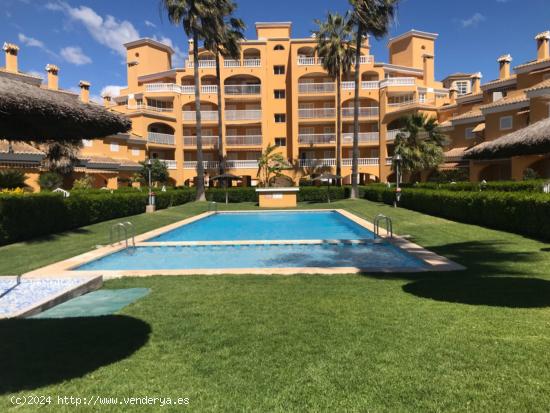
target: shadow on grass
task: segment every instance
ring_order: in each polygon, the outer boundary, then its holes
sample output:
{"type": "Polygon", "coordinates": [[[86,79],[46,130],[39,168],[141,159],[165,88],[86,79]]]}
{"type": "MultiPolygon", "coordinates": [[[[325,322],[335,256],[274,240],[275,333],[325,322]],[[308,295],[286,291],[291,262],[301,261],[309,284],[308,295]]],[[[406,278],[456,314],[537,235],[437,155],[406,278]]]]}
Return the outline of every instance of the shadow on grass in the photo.
{"type": "Polygon", "coordinates": [[[99,317],[52,319],[17,319],[0,321],[0,394],[10,393],[25,390],[30,390],[82,376],[104,366],[111,364],[128,357],[148,342],[151,330],[150,326],[141,320],[126,316],[114,315],[99,317]]]}
{"type": "Polygon", "coordinates": [[[81,228],[70,229],[55,233],[39,236],[35,238],[28,239],[16,242],[21,242],[29,244],[33,244],[52,241],[57,240],[63,237],[76,234],[81,235],[85,235],[91,233],[91,231],[83,227],[79,227],[81,228]]]}

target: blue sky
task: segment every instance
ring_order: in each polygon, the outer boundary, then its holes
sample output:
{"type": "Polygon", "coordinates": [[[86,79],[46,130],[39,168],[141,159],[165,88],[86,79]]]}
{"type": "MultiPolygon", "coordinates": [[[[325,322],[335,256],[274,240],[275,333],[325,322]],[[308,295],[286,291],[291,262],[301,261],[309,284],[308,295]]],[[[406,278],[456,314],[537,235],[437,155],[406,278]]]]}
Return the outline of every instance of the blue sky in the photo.
{"type": "MultiPolygon", "coordinates": [[[[181,28],[172,26],[160,13],[157,0],[2,0],[3,7],[0,16],[0,41],[14,42],[20,45],[20,70],[42,73],[47,62],[60,66],[60,85],[66,89],[75,88],[81,78],[92,82],[92,93],[97,98],[103,88],[110,86],[124,86],[126,82],[122,43],[141,37],[152,37],[170,44],[177,50],[176,60],[180,62],[186,53],[187,40],[181,28]]],[[[439,33],[436,52],[436,75],[439,80],[452,72],[463,71],[471,72],[482,71],[485,82],[497,76],[497,56],[510,52],[516,65],[536,57],[534,34],[550,29],[550,8],[547,0],[402,0],[396,21],[391,30],[391,35],[400,34],[412,28],[439,33]]],[[[293,21],[293,37],[307,37],[314,27],[313,18],[323,18],[328,10],[344,12],[348,6],[347,0],[236,0],[238,4],[237,15],[247,22],[247,38],[255,38],[254,21],[293,21]]],[[[373,53],[378,61],[387,61],[386,39],[373,42],[373,53]]]]}

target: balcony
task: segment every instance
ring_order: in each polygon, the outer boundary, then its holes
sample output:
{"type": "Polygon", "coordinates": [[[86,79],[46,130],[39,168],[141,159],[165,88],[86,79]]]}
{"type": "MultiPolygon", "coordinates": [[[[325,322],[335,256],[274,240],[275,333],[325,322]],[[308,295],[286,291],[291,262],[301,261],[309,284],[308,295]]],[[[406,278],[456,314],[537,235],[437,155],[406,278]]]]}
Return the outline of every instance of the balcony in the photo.
{"type": "Polygon", "coordinates": [[[300,159],[299,162],[299,166],[302,167],[311,167],[332,166],[336,166],[336,162],[335,158],[327,158],[323,159],[300,159]]]}
{"type": "Polygon", "coordinates": [[[226,146],[262,146],[262,135],[234,135],[232,136],[226,136],[226,146]]]}
{"type": "Polygon", "coordinates": [[[387,157],[385,161],[386,165],[392,165],[392,157],[387,157]]]}
{"type": "Polygon", "coordinates": [[[261,59],[243,59],[243,61],[231,59],[226,59],[228,60],[224,60],[224,67],[228,68],[247,67],[261,67],[261,59]]]}
{"type": "Polygon", "coordinates": [[[333,133],[328,133],[324,134],[298,134],[298,144],[335,144],[336,140],[336,135],[333,133]]]}
{"type": "MultiPolygon", "coordinates": [[[[201,111],[201,119],[204,121],[217,121],[218,119],[218,112],[216,111],[201,111]]],[[[196,119],[196,112],[194,111],[183,111],[183,120],[186,121],[195,121],[196,119]]]]}
{"type": "MultiPolygon", "coordinates": [[[[379,108],[377,107],[360,107],[359,110],[359,117],[378,117],[379,113],[379,108]]],[[[352,107],[346,107],[342,108],[342,116],[345,117],[353,117],[354,115],[354,108],[352,107]]]]}
{"type": "Polygon", "coordinates": [[[261,109],[256,109],[252,110],[225,110],[225,119],[229,121],[252,120],[256,121],[261,120],[262,113],[261,109]]]}
{"type": "Polygon", "coordinates": [[[257,169],[258,167],[258,161],[256,160],[226,160],[225,164],[228,169],[257,169]]]}
{"type": "Polygon", "coordinates": [[[126,109],[133,110],[143,110],[157,112],[173,112],[173,107],[161,107],[153,106],[145,104],[136,104],[132,105],[128,104],[126,109]]]}
{"type": "MultiPolygon", "coordinates": [[[[358,140],[359,144],[379,144],[379,132],[364,132],[358,134],[358,140]]],[[[353,133],[344,133],[342,139],[343,144],[349,145],[353,143],[353,133]]]]}
{"type": "Polygon", "coordinates": [[[333,93],[335,90],[335,84],[332,82],[326,82],[322,83],[298,83],[298,89],[299,93],[305,94],[314,93],[333,93]]]}
{"type": "MultiPolygon", "coordinates": [[[[358,158],[358,165],[361,166],[368,166],[379,165],[379,158],[358,158]]],[[[343,158],[342,161],[342,166],[349,167],[353,166],[352,165],[352,158],[343,158]]]]}
{"type": "MultiPolygon", "coordinates": [[[[153,83],[151,84],[146,84],[145,87],[146,92],[153,93],[163,92],[184,94],[191,95],[195,94],[195,89],[194,85],[180,85],[172,83],[153,83]]],[[[201,93],[208,94],[217,93],[217,85],[201,85],[201,93]]]]}
{"type": "Polygon", "coordinates": [[[217,85],[201,85],[201,93],[204,94],[217,94],[218,90],[217,85]]]}
{"type": "Polygon", "coordinates": [[[415,86],[416,82],[416,78],[412,77],[397,77],[393,78],[388,78],[381,81],[380,82],[380,88],[391,86],[415,86]]]}
{"type": "Polygon", "coordinates": [[[255,95],[260,94],[261,90],[261,84],[243,84],[241,85],[225,85],[224,90],[226,95],[255,95]]]}
{"type": "MultiPolygon", "coordinates": [[[[323,61],[323,58],[316,57],[298,56],[297,63],[298,65],[303,66],[318,65],[322,65],[323,61]]],[[[372,63],[374,60],[373,56],[361,56],[360,59],[360,64],[363,64],[372,63]]]]}
{"type": "Polygon", "coordinates": [[[304,108],[302,109],[298,109],[298,115],[300,119],[328,118],[334,118],[336,113],[335,108],[304,108]]]}
{"type": "MultiPolygon", "coordinates": [[[[199,60],[199,64],[198,67],[201,68],[215,68],[216,66],[216,61],[214,60],[199,60]]],[[[194,62],[191,60],[187,60],[185,66],[185,67],[190,68],[194,68],[194,62]]]]}
{"type": "MultiPolygon", "coordinates": [[[[217,169],[219,165],[219,161],[203,161],[203,165],[204,169],[217,169]]],[[[197,165],[197,161],[184,161],[184,169],[196,169],[197,165]]]]}
{"type": "MultiPolygon", "coordinates": [[[[375,90],[379,89],[379,82],[377,81],[361,81],[361,89],[366,90],[375,90]]],[[[355,88],[355,82],[353,81],[345,81],[341,83],[342,90],[354,90],[355,88]]]]}
{"type": "Polygon", "coordinates": [[[147,139],[148,142],[151,143],[167,145],[174,145],[175,141],[174,136],[173,134],[169,134],[153,132],[148,132],[147,139]]]}
{"type": "Polygon", "coordinates": [[[386,136],[386,140],[387,142],[391,142],[394,141],[397,136],[400,132],[399,128],[394,130],[388,130],[386,136]]]}
{"type": "MultiPolygon", "coordinates": [[[[201,140],[202,142],[202,146],[212,146],[216,147],[218,143],[218,137],[216,136],[202,136],[201,140]]],[[[197,143],[196,136],[184,136],[183,138],[184,146],[187,147],[196,147],[197,143]]]]}
{"type": "Polygon", "coordinates": [[[159,159],[160,162],[164,163],[169,170],[173,170],[177,169],[177,161],[175,160],[165,160],[159,159]]]}

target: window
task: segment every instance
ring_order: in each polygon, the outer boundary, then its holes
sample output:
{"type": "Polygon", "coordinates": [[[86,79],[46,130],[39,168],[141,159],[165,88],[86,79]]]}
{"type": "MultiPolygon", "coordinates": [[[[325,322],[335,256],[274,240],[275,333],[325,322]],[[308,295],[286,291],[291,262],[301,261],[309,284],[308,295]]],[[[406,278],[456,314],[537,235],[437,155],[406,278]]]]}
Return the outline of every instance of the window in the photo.
{"type": "Polygon", "coordinates": [[[458,91],[458,95],[463,95],[469,93],[469,89],[470,83],[469,81],[457,81],[456,84],[456,88],[458,91]]]}
{"type": "Polygon", "coordinates": [[[92,147],[93,145],[93,141],[88,139],[83,139],[82,142],[84,147],[92,147]]]}
{"type": "Polygon", "coordinates": [[[508,130],[513,128],[513,117],[511,116],[505,116],[500,118],[500,130],[508,130]]]}
{"type": "Polygon", "coordinates": [[[424,93],[419,93],[419,102],[421,103],[425,103],[426,99],[426,94],[424,93]]]}
{"type": "Polygon", "coordinates": [[[111,152],[119,152],[119,144],[117,143],[112,143],[111,142],[110,147],[111,152]]]}
{"type": "Polygon", "coordinates": [[[287,92],[283,89],[279,89],[281,90],[274,90],[274,98],[277,99],[284,99],[285,97],[285,92],[287,92]]]}
{"type": "Polygon", "coordinates": [[[465,128],[465,138],[468,139],[473,139],[475,136],[473,130],[475,128],[470,127],[469,128],[465,128]]]}
{"type": "Polygon", "coordinates": [[[275,46],[274,45],[274,50],[276,51],[280,51],[284,50],[284,46],[279,44],[275,46]]]}
{"type": "Polygon", "coordinates": [[[274,74],[277,75],[281,75],[285,74],[285,66],[283,65],[275,65],[274,68],[274,74]]]}
{"type": "Polygon", "coordinates": [[[135,156],[139,156],[140,154],[140,150],[135,148],[134,147],[131,151],[132,155],[135,156]]]}
{"type": "Polygon", "coordinates": [[[275,146],[281,147],[285,147],[286,145],[286,138],[282,137],[277,137],[279,138],[275,138],[275,146]]]}
{"type": "Polygon", "coordinates": [[[286,122],[286,115],[284,114],[276,114],[274,115],[275,121],[275,123],[282,123],[286,122]]]}

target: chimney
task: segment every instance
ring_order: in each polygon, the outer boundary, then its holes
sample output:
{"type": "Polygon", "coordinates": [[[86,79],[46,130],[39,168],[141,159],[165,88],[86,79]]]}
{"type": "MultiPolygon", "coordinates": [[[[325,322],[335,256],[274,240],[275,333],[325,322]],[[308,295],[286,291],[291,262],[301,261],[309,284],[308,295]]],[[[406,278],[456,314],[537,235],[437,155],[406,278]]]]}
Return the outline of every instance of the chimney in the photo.
{"type": "Polygon", "coordinates": [[[450,103],[452,105],[456,104],[456,100],[458,93],[458,89],[453,86],[449,89],[449,93],[450,103]]]}
{"type": "Polygon", "coordinates": [[[189,56],[193,56],[192,55],[194,47],[194,41],[193,39],[189,39],[188,42],[188,52],[189,56]]]}
{"type": "Polygon", "coordinates": [[[111,104],[111,96],[110,96],[106,94],[102,96],[103,100],[103,103],[104,107],[108,108],[111,104]]]}
{"type": "Polygon", "coordinates": [[[55,65],[51,64],[47,64],[49,65],[46,65],[45,69],[47,73],[47,85],[48,89],[54,90],[58,90],[58,74],[59,68],[55,65]]]}
{"type": "Polygon", "coordinates": [[[479,72],[471,76],[472,80],[472,94],[477,94],[481,92],[481,82],[482,74],[479,72]]]}
{"type": "Polygon", "coordinates": [[[89,103],[89,93],[90,83],[86,81],[81,81],[79,82],[80,92],[80,98],[81,102],[85,103],[89,103]]]}
{"type": "Polygon", "coordinates": [[[5,67],[6,71],[14,73],[18,73],[18,55],[19,47],[14,44],[5,42],[3,45],[3,49],[5,53],[5,62],[6,60],[5,67]]]}
{"type": "Polygon", "coordinates": [[[538,34],[535,38],[537,42],[537,60],[544,60],[550,58],[550,44],[549,46],[550,38],[550,31],[546,31],[538,34]]]}
{"type": "Polygon", "coordinates": [[[433,84],[435,78],[434,71],[434,56],[429,54],[424,54],[423,57],[424,82],[424,85],[428,86],[433,84]]]}
{"type": "Polygon", "coordinates": [[[499,79],[502,80],[510,78],[510,63],[512,62],[512,58],[510,54],[509,54],[501,56],[496,60],[499,64],[499,79]]]}

